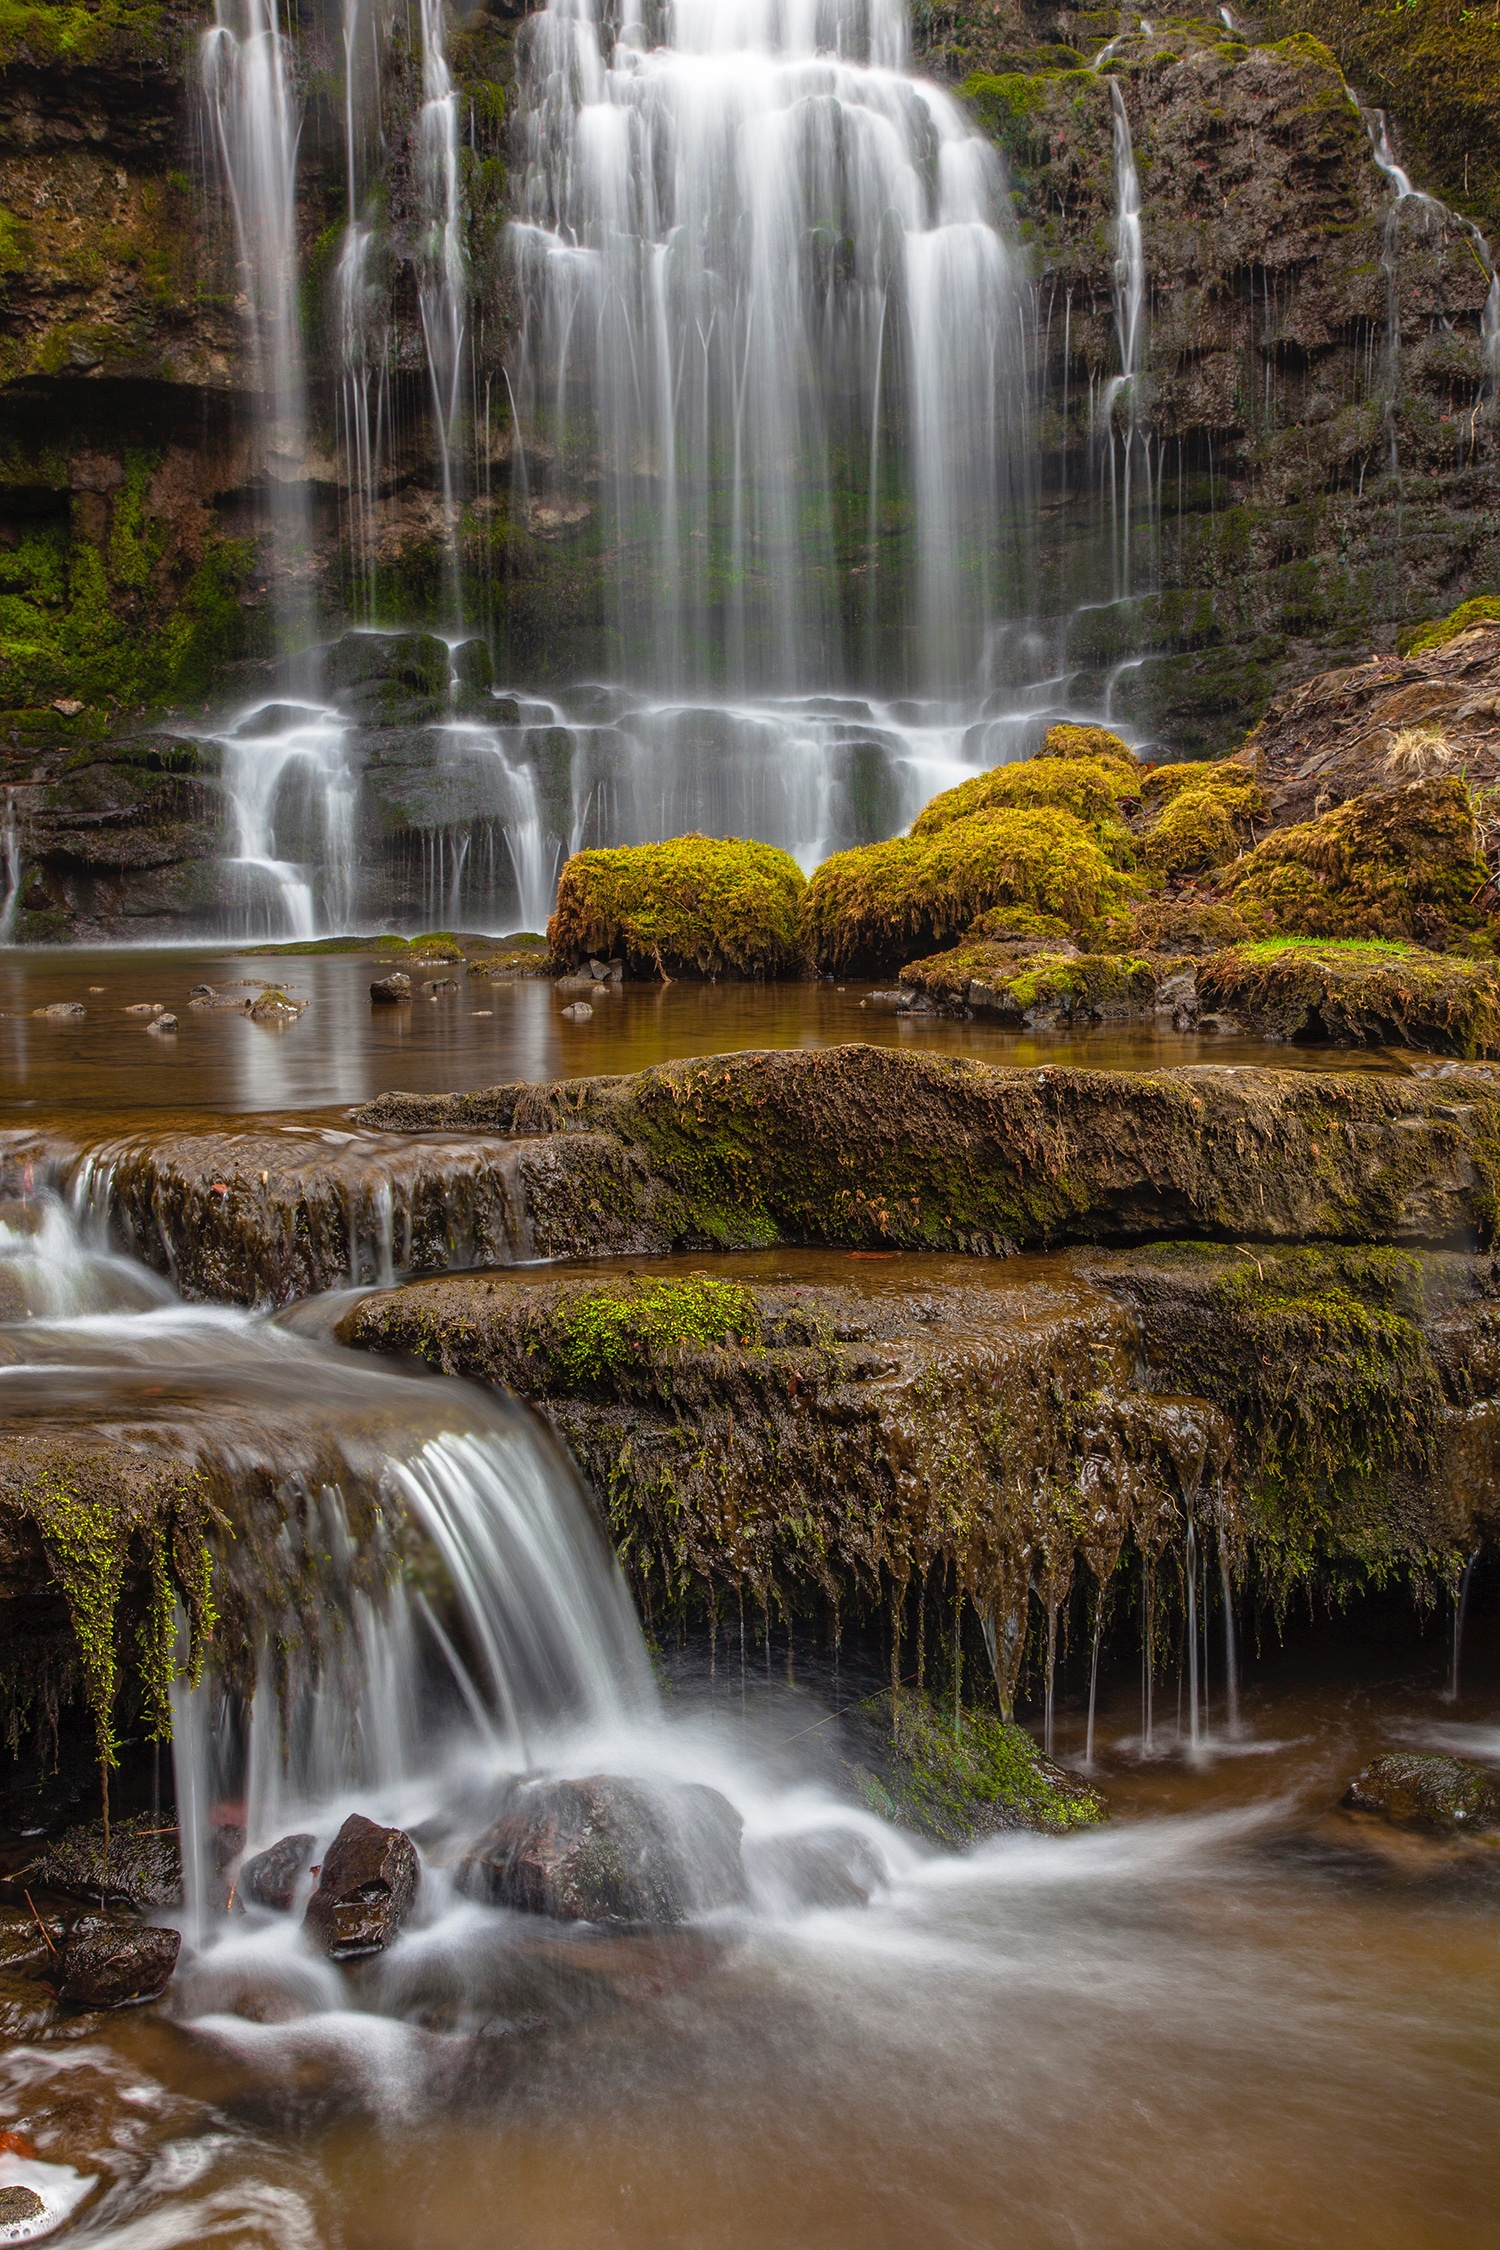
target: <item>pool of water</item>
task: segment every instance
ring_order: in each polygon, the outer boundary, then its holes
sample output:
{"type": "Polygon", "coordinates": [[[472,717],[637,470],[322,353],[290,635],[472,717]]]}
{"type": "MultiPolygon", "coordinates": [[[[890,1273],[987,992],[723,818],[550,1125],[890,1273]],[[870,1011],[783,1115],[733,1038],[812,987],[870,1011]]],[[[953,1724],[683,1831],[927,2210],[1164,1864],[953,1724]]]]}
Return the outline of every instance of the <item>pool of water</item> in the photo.
{"type": "Polygon", "coordinates": [[[1237,1037],[1198,1037],[1134,1026],[1028,1033],[931,1016],[901,1017],[871,1001],[869,983],[631,985],[597,994],[592,1021],[575,1023],[562,1014],[571,999],[546,979],[489,983],[456,971],[458,991],[425,999],[421,982],[450,973],[436,966],[411,971],[418,995],[410,1006],[373,1007],[368,987],[390,964],[351,954],[270,959],[221,950],[22,952],[0,952],[0,1122],[35,1124],[53,1119],[169,1113],[176,1117],[343,1108],[391,1088],[424,1093],[641,1069],[664,1059],[760,1047],[817,1047],[858,1040],[1021,1065],[1069,1063],[1101,1068],[1151,1069],[1204,1061],[1270,1064],[1282,1068],[1406,1067],[1408,1058],[1377,1051],[1290,1046],[1237,1037]],[[193,985],[227,986],[239,979],[276,980],[309,1004],[298,1020],[280,1029],[229,1011],[193,1012],[188,1003],[193,985]],[[175,1035],[154,1035],[126,1008],[156,1002],[178,1016],[175,1035]],[[32,1012],[60,1001],[83,1005],[82,1019],[41,1019],[32,1012]]]}

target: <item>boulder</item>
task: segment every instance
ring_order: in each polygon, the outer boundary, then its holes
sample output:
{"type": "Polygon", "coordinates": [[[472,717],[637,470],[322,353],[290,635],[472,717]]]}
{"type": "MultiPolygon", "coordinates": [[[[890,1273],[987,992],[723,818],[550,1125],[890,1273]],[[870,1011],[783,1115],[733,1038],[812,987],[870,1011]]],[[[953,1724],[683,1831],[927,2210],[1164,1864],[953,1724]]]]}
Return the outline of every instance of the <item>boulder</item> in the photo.
{"type": "Polygon", "coordinates": [[[457,1887],[468,1896],[525,1912],[619,1926],[678,1924],[693,1914],[740,1902],[745,1894],[740,1817],[726,1798],[707,1786],[596,1775],[574,1780],[530,1776],[511,1783],[498,1816],[471,1847],[457,1868],[457,1887]]]}
{"type": "Polygon", "coordinates": [[[57,1002],[31,1010],[33,1016],[49,1020],[70,1021],[82,1019],[86,1016],[85,1005],[77,1002],[57,1002]]]}
{"type": "Polygon", "coordinates": [[[371,1003],[377,1005],[392,1005],[410,1002],[412,995],[412,985],[410,977],[403,972],[397,971],[385,977],[372,981],[370,988],[371,1003]]]}
{"type": "Polygon", "coordinates": [[[84,2009],[111,2009],[154,1999],[166,1988],[176,1966],[182,1940],[176,1929],[115,1922],[87,1916],[76,1924],[62,1952],[59,1997],[66,2006],[84,2009]]]}
{"type": "Polygon", "coordinates": [[[270,987],[260,993],[253,999],[244,1003],[245,1011],[254,1022],[283,1025],[297,1020],[307,1005],[305,1001],[295,998],[278,988],[270,987]]]}
{"type": "Polygon", "coordinates": [[[1345,1808],[1374,1815],[1396,1825],[1453,1834],[1477,1831],[1500,1823],[1500,1777],[1476,1763],[1441,1754],[1395,1753],[1372,1760],[1350,1783],[1343,1800],[1345,1808]]]}
{"type": "Polygon", "coordinates": [[[856,1828],[832,1828],[756,1839],[745,1846],[744,1859],[751,1884],[778,1907],[794,1909],[864,1906],[885,1879],[883,1866],[873,1845],[856,1828]]]}
{"type": "Polygon", "coordinates": [[[35,1887],[80,1894],[98,1903],[102,1893],[140,1910],[177,1904],[182,1895],[178,1831],[157,1817],[148,1815],[117,1820],[111,1824],[106,1855],[103,1825],[96,1821],[73,1828],[49,1844],[25,1871],[27,1881],[35,1887]]]}
{"type": "Polygon", "coordinates": [[[289,1912],[293,1904],[298,1881],[311,1862],[316,1846],[316,1838],[310,1833],[296,1833],[284,1837],[243,1864],[237,1879],[237,1891],[241,1898],[275,1911],[289,1912]]]}
{"type": "Polygon", "coordinates": [[[565,1007],[561,1012],[564,1019],[580,1023],[592,1020],[594,1011],[592,1005],[584,1001],[577,1001],[565,1007]]]}
{"type": "Polygon", "coordinates": [[[455,993],[459,990],[458,980],[452,975],[424,980],[423,988],[430,999],[445,994],[455,993]]]}
{"type": "Polygon", "coordinates": [[[178,1020],[175,1014],[165,1011],[154,1016],[146,1027],[149,1032],[155,1034],[174,1034],[178,1029],[178,1020]]]}
{"type": "Polygon", "coordinates": [[[402,1830],[381,1826],[355,1813],[345,1821],[322,1863],[319,1885],[308,1904],[304,1927],[335,1962],[378,1952],[391,1944],[410,1914],[421,1877],[417,1848],[402,1830]]]}

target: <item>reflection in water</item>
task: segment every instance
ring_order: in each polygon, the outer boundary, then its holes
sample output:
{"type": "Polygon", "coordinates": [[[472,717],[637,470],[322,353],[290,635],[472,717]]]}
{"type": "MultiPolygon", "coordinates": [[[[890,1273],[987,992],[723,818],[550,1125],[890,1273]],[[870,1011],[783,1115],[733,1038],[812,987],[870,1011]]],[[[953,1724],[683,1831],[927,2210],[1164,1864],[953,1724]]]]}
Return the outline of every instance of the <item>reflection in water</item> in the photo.
{"type": "Polygon", "coordinates": [[[855,1040],[1026,1066],[1042,1063],[1149,1069],[1206,1061],[1290,1068],[1408,1067],[1409,1058],[1372,1051],[1291,1046],[1235,1037],[1197,1037],[1133,1026],[1103,1026],[1088,1032],[1011,1032],[984,1022],[898,1016],[868,1001],[869,983],[631,985],[599,990],[586,1024],[563,1018],[564,999],[548,980],[489,981],[457,973],[457,991],[427,999],[422,982],[447,976],[440,966],[412,969],[416,996],[409,1007],[371,1008],[368,984],[387,967],[370,957],[342,955],[271,959],[194,949],[165,952],[0,953],[0,1114],[19,1124],[70,1114],[258,1112],[352,1104],[391,1088],[431,1092],[640,1069],[665,1059],[757,1047],[825,1046],[855,1040]],[[252,1023],[239,1012],[190,1010],[192,986],[276,977],[309,1006],[285,1029],[252,1023]],[[175,1036],[152,1035],[125,1007],[158,1001],[179,1017],[175,1036]],[[58,1001],[80,1001],[88,1012],[78,1021],[38,1021],[30,1011],[58,1001]]]}

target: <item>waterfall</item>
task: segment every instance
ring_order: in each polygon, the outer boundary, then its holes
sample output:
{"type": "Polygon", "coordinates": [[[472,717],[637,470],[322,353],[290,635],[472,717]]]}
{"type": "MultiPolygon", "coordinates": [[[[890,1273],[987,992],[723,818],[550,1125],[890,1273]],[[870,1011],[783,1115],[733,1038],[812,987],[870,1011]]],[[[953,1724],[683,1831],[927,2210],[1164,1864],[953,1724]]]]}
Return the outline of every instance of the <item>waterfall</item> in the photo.
{"type": "Polygon", "coordinates": [[[902,75],[906,31],[898,0],[687,0],[670,13],[668,43],[651,47],[642,16],[628,11],[613,35],[587,0],[553,0],[523,33],[524,182],[513,237],[523,305],[513,387],[519,417],[518,484],[534,516],[569,506],[585,453],[597,452],[615,580],[617,651],[626,673],[661,686],[805,688],[840,684],[874,650],[897,685],[972,691],[992,615],[1015,593],[1005,544],[1010,508],[1026,486],[1027,404],[1021,261],[1000,229],[1004,183],[999,160],[945,92],[902,75]]]}
{"type": "Polygon", "coordinates": [[[293,84],[293,56],[274,0],[216,0],[215,24],[202,36],[201,76],[210,142],[232,220],[238,281],[247,307],[253,343],[257,453],[266,484],[274,595],[283,645],[299,637],[307,621],[302,593],[308,561],[307,410],[297,247],[296,176],[301,119],[293,84]]]}
{"type": "Polygon", "coordinates": [[[346,546],[357,612],[371,623],[375,610],[380,458],[387,404],[390,302],[378,262],[380,233],[367,208],[369,184],[364,177],[363,145],[370,137],[366,72],[378,97],[383,35],[380,15],[372,0],[344,0],[343,29],[347,222],[335,276],[335,305],[339,366],[338,417],[347,495],[346,546]]]}
{"type": "MultiPolygon", "coordinates": [[[[1139,381],[1142,361],[1145,282],[1140,189],[1128,116],[1118,81],[1109,81],[1112,112],[1116,214],[1115,222],[1114,309],[1121,372],[1104,385],[1099,412],[1107,454],[1113,536],[1116,543],[1116,591],[1120,596],[1131,593],[1132,481],[1139,431],[1139,381]],[[1122,453],[1118,499],[1116,491],[1115,410],[1118,403],[1123,409],[1122,453]]],[[[1149,453],[1145,463],[1150,500],[1149,453]]]]}
{"type": "Polygon", "coordinates": [[[22,875],[22,867],[14,789],[7,786],[4,795],[4,807],[0,817],[0,873],[3,877],[4,891],[0,901],[0,943],[10,942],[19,906],[22,875]]]}
{"type": "Polygon", "coordinates": [[[459,173],[457,98],[446,55],[443,0],[420,0],[424,98],[414,134],[414,164],[423,226],[419,294],[422,327],[430,381],[440,477],[448,620],[455,628],[461,621],[457,544],[456,456],[459,433],[467,323],[467,272],[464,245],[464,214],[459,173]]]}

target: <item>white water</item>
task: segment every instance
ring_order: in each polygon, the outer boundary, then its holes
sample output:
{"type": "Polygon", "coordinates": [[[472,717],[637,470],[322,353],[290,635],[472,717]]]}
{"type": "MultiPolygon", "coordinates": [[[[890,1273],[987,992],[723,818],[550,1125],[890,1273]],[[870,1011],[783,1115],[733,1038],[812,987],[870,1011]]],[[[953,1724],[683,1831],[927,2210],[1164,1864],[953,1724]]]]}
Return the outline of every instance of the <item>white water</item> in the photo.
{"type": "Polygon", "coordinates": [[[468,295],[463,236],[464,215],[459,176],[457,98],[446,54],[444,0],[420,0],[424,100],[414,132],[415,169],[423,231],[419,264],[421,321],[431,388],[434,427],[441,483],[442,531],[447,579],[447,622],[456,629],[461,622],[457,553],[458,449],[463,398],[468,295]]]}
{"type": "Polygon", "coordinates": [[[990,619],[1001,608],[1006,504],[1024,481],[1027,423],[1020,263],[999,227],[1004,187],[998,158],[942,90],[901,75],[906,26],[897,0],[775,7],[752,0],[686,0],[663,16],[660,45],[629,10],[612,37],[588,0],[558,0],[527,26],[523,71],[526,171],[514,237],[524,300],[515,387],[524,451],[517,468],[532,510],[567,509],[587,455],[597,455],[617,585],[616,633],[624,672],[667,690],[689,685],[808,690],[880,670],[954,692],[978,681],[990,619]],[[867,551],[851,576],[846,549],[863,533],[867,551]]]}
{"type": "Polygon", "coordinates": [[[1099,402],[1098,421],[1107,455],[1107,475],[1117,595],[1128,596],[1132,589],[1132,488],[1140,451],[1150,498],[1150,460],[1141,435],[1139,387],[1144,351],[1145,272],[1139,182],[1128,115],[1118,82],[1111,78],[1109,85],[1112,114],[1115,202],[1114,303],[1120,374],[1105,383],[1099,402]]]}
{"type": "Polygon", "coordinates": [[[390,304],[378,267],[380,240],[374,196],[385,146],[379,128],[379,86],[384,44],[381,10],[369,0],[343,0],[343,41],[347,222],[336,271],[334,289],[340,375],[338,413],[346,498],[345,545],[356,613],[365,623],[373,620],[379,532],[379,489],[388,400],[390,304]]]}
{"type": "Polygon", "coordinates": [[[265,481],[274,591],[283,641],[295,636],[306,610],[298,592],[304,580],[309,529],[306,388],[299,290],[296,184],[301,117],[294,84],[294,58],[276,0],[216,0],[215,24],[202,36],[201,71],[211,157],[229,208],[236,254],[236,278],[251,336],[256,418],[256,469],[265,481]]]}
{"type": "Polygon", "coordinates": [[[11,937],[19,904],[22,876],[22,864],[13,788],[6,787],[3,808],[0,812],[0,875],[3,879],[3,894],[0,898],[0,943],[7,942],[11,937]]]}

